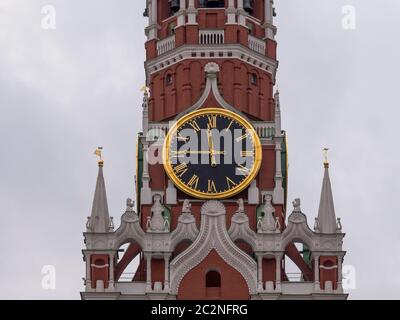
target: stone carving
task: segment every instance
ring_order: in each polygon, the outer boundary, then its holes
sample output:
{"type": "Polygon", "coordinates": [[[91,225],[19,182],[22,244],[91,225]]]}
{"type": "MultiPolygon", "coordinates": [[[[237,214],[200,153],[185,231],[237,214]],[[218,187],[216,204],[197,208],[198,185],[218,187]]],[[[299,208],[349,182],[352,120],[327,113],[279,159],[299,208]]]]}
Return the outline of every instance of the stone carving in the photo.
{"type": "Polygon", "coordinates": [[[265,202],[263,207],[262,209],[263,217],[262,217],[258,220],[257,227],[259,233],[276,233],[280,231],[277,227],[277,219],[275,219],[275,209],[273,205],[272,204],[272,196],[268,194],[265,198],[265,202]]]}
{"type": "Polygon", "coordinates": [[[337,218],[337,231],[339,234],[342,230],[342,227],[341,218],[337,218]]]}
{"type": "Polygon", "coordinates": [[[195,219],[191,212],[191,208],[192,206],[189,200],[187,199],[185,199],[182,208],[182,212],[178,220],[178,222],[185,224],[195,223],[195,219]]]}
{"type": "Polygon", "coordinates": [[[244,202],[245,201],[241,198],[237,201],[238,207],[237,213],[245,213],[244,202]]]}
{"type": "Polygon", "coordinates": [[[167,219],[165,219],[163,215],[164,211],[164,207],[161,203],[162,196],[158,195],[154,195],[154,203],[151,209],[151,216],[148,217],[147,222],[147,232],[151,232],[160,233],[169,232],[170,227],[169,222],[167,219]]]}
{"type": "Polygon", "coordinates": [[[86,226],[88,232],[91,231],[91,217],[87,217],[87,221],[86,226]]]}
{"type": "Polygon", "coordinates": [[[245,211],[244,202],[244,200],[242,199],[238,199],[237,204],[238,204],[238,208],[236,212],[233,216],[232,219],[232,223],[240,224],[247,223],[248,223],[249,220],[247,215],[245,211]]]}
{"type": "Polygon", "coordinates": [[[191,205],[189,200],[188,199],[184,200],[184,201],[182,209],[182,213],[190,213],[191,215],[191,209],[192,205],[191,205]]]}
{"type": "Polygon", "coordinates": [[[114,224],[114,218],[112,217],[110,217],[109,232],[113,232],[115,227],[114,224]]]}
{"type": "Polygon", "coordinates": [[[211,63],[207,63],[205,67],[205,72],[209,75],[216,75],[219,71],[220,73],[220,68],[218,64],[214,62],[209,62],[211,63]]]}
{"type": "Polygon", "coordinates": [[[134,211],[135,202],[132,199],[128,198],[126,202],[127,210],[126,208],[127,213],[129,210],[130,212],[134,211]]]}
{"type": "Polygon", "coordinates": [[[320,233],[319,219],[317,218],[315,218],[314,229],[314,230],[316,233],[320,233]]]}
{"type": "Polygon", "coordinates": [[[228,234],[226,228],[226,210],[222,202],[213,200],[207,202],[202,206],[201,211],[202,218],[201,223],[201,229],[199,234],[194,242],[188,249],[183,252],[172,261],[170,266],[171,282],[171,294],[177,294],[181,282],[185,275],[204,260],[211,250],[215,249],[221,258],[240,273],[243,277],[247,284],[251,295],[255,294],[257,281],[256,277],[257,271],[257,267],[256,263],[252,258],[242,251],[233,243],[228,234]]]}
{"type": "Polygon", "coordinates": [[[301,200],[298,198],[296,199],[292,202],[294,208],[293,212],[301,212],[299,213],[303,212],[301,210],[301,200]]]}

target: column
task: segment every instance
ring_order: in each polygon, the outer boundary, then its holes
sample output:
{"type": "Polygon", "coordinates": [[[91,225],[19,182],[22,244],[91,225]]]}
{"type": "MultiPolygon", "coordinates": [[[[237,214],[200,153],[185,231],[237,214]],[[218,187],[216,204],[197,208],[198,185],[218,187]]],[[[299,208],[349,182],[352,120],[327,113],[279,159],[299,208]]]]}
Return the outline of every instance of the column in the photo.
{"type": "Polygon", "coordinates": [[[319,255],[314,257],[314,267],[315,271],[314,282],[314,287],[315,291],[320,291],[320,280],[319,276],[320,274],[320,270],[319,261],[320,257],[319,255]]]}
{"type": "Polygon", "coordinates": [[[236,24],[236,10],[234,6],[235,2],[234,0],[229,0],[228,7],[226,11],[227,15],[227,24],[236,24]]]}
{"type": "MultiPolygon", "coordinates": [[[[149,184],[150,180],[148,162],[148,145],[146,141],[143,145],[143,172],[142,181],[143,185],[141,191],[141,203],[144,204],[152,204],[152,200],[151,191],[149,184]]],[[[137,177],[137,179],[141,179],[141,177],[137,177]]]]}
{"type": "Polygon", "coordinates": [[[170,255],[165,255],[164,258],[165,267],[164,284],[164,291],[169,291],[170,286],[169,281],[169,263],[170,255]]]}
{"type": "Polygon", "coordinates": [[[195,5],[194,0],[189,0],[187,13],[188,17],[188,21],[187,24],[190,25],[195,25],[197,24],[196,20],[197,10],[195,7],[195,5]]]}
{"type": "Polygon", "coordinates": [[[112,254],[109,254],[109,284],[108,291],[114,291],[114,253],[110,253],[112,254]]]}
{"type": "Polygon", "coordinates": [[[257,180],[255,179],[252,183],[248,191],[248,203],[254,205],[256,205],[260,203],[260,196],[259,189],[257,186],[257,180]]]}
{"type": "Polygon", "coordinates": [[[185,25],[186,19],[186,11],[185,13],[186,7],[186,0],[180,0],[180,8],[178,17],[177,22],[177,27],[185,25]]]}
{"type": "Polygon", "coordinates": [[[147,254],[146,257],[146,290],[147,292],[151,292],[152,290],[151,270],[151,263],[152,259],[151,254],[147,254]]]}
{"type": "Polygon", "coordinates": [[[258,279],[258,291],[263,291],[263,285],[262,268],[263,256],[261,255],[257,255],[258,263],[258,275],[257,273],[258,279]]]}
{"type": "Polygon", "coordinates": [[[275,257],[276,261],[276,286],[275,290],[277,291],[281,291],[281,271],[282,257],[283,256],[279,255],[275,257]]]}
{"type": "Polygon", "coordinates": [[[343,292],[342,281],[342,276],[343,278],[342,271],[342,265],[343,257],[341,256],[339,256],[337,257],[338,261],[338,266],[337,273],[338,277],[337,290],[341,293],[343,292]]]}
{"type": "Polygon", "coordinates": [[[91,283],[91,260],[90,255],[86,255],[86,291],[93,291],[91,283]]]}
{"type": "Polygon", "coordinates": [[[148,42],[149,41],[157,38],[157,0],[151,0],[148,5],[149,15],[149,26],[147,29],[148,42]]]}
{"type": "Polygon", "coordinates": [[[238,24],[241,25],[245,26],[246,25],[245,20],[245,16],[246,12],[244,10],[243,4],[243,0],[237,0],[238,12],[238,24]]]}
{"type": "Polygon", "coordinates": [[[265,17],[264,21],[267,23],[272,23],[272,4],[271,0],[264,0],[265,12],[265,17]]]}
{"type": "Polygon", "coordinates": [[[284,191],[282,183],[283,183],[282,168],[282,163],[281,165],[282,157],[281,159],[282,143],[278,137],[278,141],[276,143],[276,167],[275,182],[275,186],[274,190],[273,199],[274,204],[278,204],[283,205],[284,203],[284,191]]]}
{"type": "Polygon", "coordinates": [[[269,39],[274,40],[276,31],[276,29],[273,24],[273,0],[264,0],[265,2],[265,16],[264,23],[265,33],[266,39],[269,39]]]}
{"type": "Polygon", "coordinates": [[[166,204],[168,205],[172,205],[177,204],[177,190],[171,180],[168,180],[168,186],[166,192],[166,204]]]}

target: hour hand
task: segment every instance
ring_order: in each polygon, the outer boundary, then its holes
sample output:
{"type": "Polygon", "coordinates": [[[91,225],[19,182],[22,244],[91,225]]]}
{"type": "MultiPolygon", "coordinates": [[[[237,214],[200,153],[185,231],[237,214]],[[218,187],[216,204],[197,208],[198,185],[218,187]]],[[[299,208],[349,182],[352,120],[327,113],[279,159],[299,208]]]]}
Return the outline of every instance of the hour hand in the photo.
{"type": "MultiPolygon", "coordinates": [[[[207,129],[207,131],[209,146],[210,153],[211,165],[212,167],[216,167],[217,165],[216,159],[215,154],[216,156],[217,152],[214,149],[214,145],[212,135],[212,133],[210,129],[207,129]]],[[[222,154],[220,153],[218,153],[218,154],[222,154]]]]}

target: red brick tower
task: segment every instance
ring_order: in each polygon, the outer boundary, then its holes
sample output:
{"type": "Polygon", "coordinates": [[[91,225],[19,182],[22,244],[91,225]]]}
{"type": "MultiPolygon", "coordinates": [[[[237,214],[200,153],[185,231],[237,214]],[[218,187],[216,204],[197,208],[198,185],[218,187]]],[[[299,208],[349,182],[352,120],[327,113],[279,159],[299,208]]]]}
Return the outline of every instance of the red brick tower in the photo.
{"type": "MultiPolygon", "coordinates": [[[[101,161],[97,194],[86,234],[87,248],[84,252],[88,267],[84,298],[98,298],[100,294],[111,298],[216,299],[272,299],[292,297],[312,298],[322,294],[334,298],[345,298],[341,286],[341,265],[344,254],[341,247],[343,235],[334,212],[328,170],[325,176],[320,218],[316,223],[316,231],[311,231],[300,208],[300,200],[295,201],[293,214],[286,219],[287,161],[285,132],[281,128],[281,115],[278,91],[274,93],[277,66],[273,0],[148,0],[145,13],[148,18],[145,67],[148,90],[143,100],[143,132],[138,137],[137,214],[130,200],[119,229],[115,231],[107,226],[108,216],[101,161]],[[226,176],[227,186],[233,191],[219,194],[214,181],[208,177],[208,190],[201,192],[201,181],[208,173],[202,169],[200,174],[189,175],[186,181],[182,178],[190,170],[185,163],[179,163],[169,169],[161,159],[173,143],[167,137],[180,126],[201,124],[201,117],[212,119],[212,112],[220,113],[215,119],[233,118],[232,123],[240,123],[254,134],[252,157],[256,154],[253,168],[246,168],[248,177],[242,188],[235,190],[242,183],[226,176]],[[292,285],[285,271],[286,258],[291,259],[301,270],[301,280],[309,287],[292,285]],[[121,276],[128,265],[139,256],[138,269],[128,282],[121,281],[121,276]],[[121,257],[118,253],[118,248],[127,243],[131,244],[121,257]],[[97,231],[95,221],[105,222],[106,226],[97,231]],[[294,242],[302,242],[301,253],[294,242]]],[[[217,164],[209,166],[218,176],[217,164]]],[[[211,157],[211,162],[216,151],[210,148],[211,157]]]]}

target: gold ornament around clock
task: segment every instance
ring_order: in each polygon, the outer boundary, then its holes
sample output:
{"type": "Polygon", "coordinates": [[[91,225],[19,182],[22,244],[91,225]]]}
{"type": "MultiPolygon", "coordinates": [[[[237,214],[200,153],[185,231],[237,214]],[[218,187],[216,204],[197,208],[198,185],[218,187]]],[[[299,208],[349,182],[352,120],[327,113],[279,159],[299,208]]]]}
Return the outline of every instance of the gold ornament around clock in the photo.
{"type": "Polygon", "coordinates": [[[208,108],[195,111],[184,116],[171,127],[165,139],[163,150],[163,165],[168,176],[179,189],[191,196],[200,199],[224,199],[234,196],[246,189],[256,177],[261,166],[262,152],[260,140],[252,124],[236,113],[225,109],[217,108],[208,108]]]}

